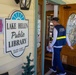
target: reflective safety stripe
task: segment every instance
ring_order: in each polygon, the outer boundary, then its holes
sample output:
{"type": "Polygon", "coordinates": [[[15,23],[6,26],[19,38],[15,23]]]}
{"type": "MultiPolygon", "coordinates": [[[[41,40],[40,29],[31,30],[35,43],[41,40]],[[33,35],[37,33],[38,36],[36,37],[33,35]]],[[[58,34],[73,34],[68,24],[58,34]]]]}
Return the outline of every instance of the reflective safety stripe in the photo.
{"type": "Polygon", "coordinates": [[[59,36],[61,37],[57,37],[57,40],[66,38],[66,36],[59,36]]]}
{"type": "Polygon", "coordinates": [[[65,36],[59,36],[61,37],[57,37],[57,40],[63,39],[67,37],[65,36]]]}

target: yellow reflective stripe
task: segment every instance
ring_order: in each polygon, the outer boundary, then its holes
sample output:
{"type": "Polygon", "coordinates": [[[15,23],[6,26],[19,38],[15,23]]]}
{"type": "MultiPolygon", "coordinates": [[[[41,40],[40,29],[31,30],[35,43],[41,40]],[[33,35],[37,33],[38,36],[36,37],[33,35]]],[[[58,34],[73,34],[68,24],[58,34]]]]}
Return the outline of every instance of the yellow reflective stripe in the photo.
{"type": "MultiPolygon", "coordinates": [[[[66,38],[66,36],[59,36],[61,37],[57,37],[57,40],[66,38]]],[[[52,37],[52,39],[53,39],[53,38],[52,37]]]]}
{"type": "Polygon", "coordinates": [[[61,37],[57,37],[57,40],[66,38],[66,36],[59,36],[61,37]]]}

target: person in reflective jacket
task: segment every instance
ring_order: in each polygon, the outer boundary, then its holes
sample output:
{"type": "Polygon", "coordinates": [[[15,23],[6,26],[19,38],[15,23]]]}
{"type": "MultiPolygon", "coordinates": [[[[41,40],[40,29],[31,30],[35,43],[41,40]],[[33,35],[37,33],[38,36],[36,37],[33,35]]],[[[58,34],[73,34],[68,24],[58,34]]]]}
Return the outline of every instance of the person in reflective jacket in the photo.
{"type": "Polygon", "coordinates": [[[73,50],[73,47],[72,47],[68,37],[66,34],[66,30],[59,22],[59,18],[57,17],[53,17],[52,20],[51,20],[54,26],[53,33],[53,39],[51,43],[50,43],[48,47],[49,49],[53,47],[53,51],[54,49],[53,54],[53,64],[52,68],[49,69],[53,72],[56,72],[56,68],[58,68],[59,72],[57,75],[66,75],[66,73],[63,67],[60,57],[60,53],[62,49],[62,48],[66,43],[67,42],[69,47],[73,50]]]}

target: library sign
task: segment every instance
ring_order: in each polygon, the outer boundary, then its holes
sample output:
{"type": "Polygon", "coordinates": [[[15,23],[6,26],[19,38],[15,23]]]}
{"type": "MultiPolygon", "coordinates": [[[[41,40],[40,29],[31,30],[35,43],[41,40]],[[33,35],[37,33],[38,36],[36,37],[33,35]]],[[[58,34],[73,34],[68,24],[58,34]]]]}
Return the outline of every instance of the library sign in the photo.
{"type": "Polygon", "coordinates": [[[28,34],[29,30],[29,28],[28,24],[29,26],[28,22],[27,18],[26,20],[24,14],[20,11],[18,10],[16,11],[14,11],[11,16],[10,18],[6,18],[5,21],[5,25],[4,29],[5,27],[4,31],[5,30],[4,34],[5,38],[4,36],[5,40],[5,48],[4,46],[5,50],[5,53],[9,53],[13,55],[14,57],[18,57],[22,55],[24,52],[26,47],[28,46],[29,41],[28,37],[29,38],[28,36],[29,32],[28,34]]]}

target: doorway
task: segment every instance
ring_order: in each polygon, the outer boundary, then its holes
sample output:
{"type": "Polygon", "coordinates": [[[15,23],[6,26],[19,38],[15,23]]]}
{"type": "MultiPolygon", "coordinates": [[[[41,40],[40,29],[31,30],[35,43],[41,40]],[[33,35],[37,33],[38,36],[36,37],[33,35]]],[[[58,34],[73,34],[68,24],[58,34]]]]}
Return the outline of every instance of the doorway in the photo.
{"type": "MultiPolygon", "coordinates": [[[[63,48],[61,54],[61,59],[64,67],[67,73],[67,75],[76,75],[76,40],[75,42],[76,39],[75,34],[76,30],[75,32],[76,28],[76,9],[73,7],[76,7],[76,4],[70,4],[66,5],[59,5],[59,12],[58,16],[60,20],[60,23],[65,27],[68,32],[71,43],[73,45],[74,49],[74,51],[72,51],[66,44],[63,48]],[[69,22],[71,23],[68,23],[69,22]]],[[[48,44],[48,42],[49,40],[47,36],[45,40],[46,41],[45,44],[46,42],[45,49],[45,72],[44,70],[45,75],[50,75],[46,73],[49,72],[47,73],[51,73],[49,71],[50,66],[51,68],[52,63],[51,62],[52,58],[52,54],[50,51],[50,54],[47,50],[46,52],[46,47],[48,44]]],[[[47,29],[45,30],[49,30],[47,24],[49,25],[50,24],[48,20],[47,22],[47,18],[49,21],[49,17],[48,19],[46,15],[46,24],[47,28],[46,26],[47,29]]],[[[50,31],[46,31],[46,35],[48,36],[49,35],[48,32],[50,31]]]]}
{"type": "Polygon", "coordinates": [[[51,60],[52,62],[52,52],[47,51],[47,47],[50,42],[51,44],[52,38],[53,24],[51,23],[51,19],[54,15],[54,4],[50,3],[47,3],[46,6],[46,25],[45,36],[46,34],[45,39],[45,54],[44,59],[45,57],[44,61],[45,59],[44,68],[45,68],[44,71],[45,75],[48,75],[46,74],[49,70],[49,69],[52,65],[51,60]]]}

